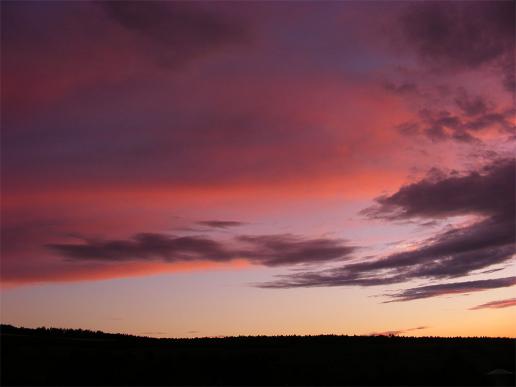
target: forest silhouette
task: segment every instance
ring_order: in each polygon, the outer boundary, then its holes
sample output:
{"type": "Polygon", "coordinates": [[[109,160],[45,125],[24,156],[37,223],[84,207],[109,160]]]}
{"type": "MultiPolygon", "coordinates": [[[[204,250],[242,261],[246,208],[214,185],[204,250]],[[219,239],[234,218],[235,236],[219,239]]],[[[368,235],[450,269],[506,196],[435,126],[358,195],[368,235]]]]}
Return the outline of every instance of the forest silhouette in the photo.
{"type": "Polygon", "coordinates": [[[75,329],[42,328],[32,329],[1,325],[1,385],[71,385],[75,386],[122,385],[257,385],[265,386],[294,385],[432,385],[437,386],[514,385],[514,372],[516,340],[509,338],[459,338],[376,336],[344,336],[332,335],[310,336],[247,336],[216,338],[153,338],[75,329]],[[504,370],[503,375],[492,375],[492,370],[504,370]]]}

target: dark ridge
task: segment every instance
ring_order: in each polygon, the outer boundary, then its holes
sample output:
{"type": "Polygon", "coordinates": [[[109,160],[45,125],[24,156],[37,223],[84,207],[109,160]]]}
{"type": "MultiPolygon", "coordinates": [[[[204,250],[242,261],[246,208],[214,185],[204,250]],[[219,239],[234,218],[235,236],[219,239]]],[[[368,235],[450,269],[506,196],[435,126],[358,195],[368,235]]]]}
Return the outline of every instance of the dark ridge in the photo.
{"type": "Polygon", "coordinates": [[[43,328],[32,329],[1,325],[1,386],[49,386],[61,385],[82,386],[125,386],[229,385],[268,386],[291,385],[314,385],[319,386],[346,385],[428,385],[439,386],[514,385],[515,339],[482,337],[468,338],[373,336],[344,336],[332,335],[310,336],[247,336],[216,338],[152,338],[77,329],[43,328]],[[513,374],[488,375],[492,370],[501,369],[513,374]]]}

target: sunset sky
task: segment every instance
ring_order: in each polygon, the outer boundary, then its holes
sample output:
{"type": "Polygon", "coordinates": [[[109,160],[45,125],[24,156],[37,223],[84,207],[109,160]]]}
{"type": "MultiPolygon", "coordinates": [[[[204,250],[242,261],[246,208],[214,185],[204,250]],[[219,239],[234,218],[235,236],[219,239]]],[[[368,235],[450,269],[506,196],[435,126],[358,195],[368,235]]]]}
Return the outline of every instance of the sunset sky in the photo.
{"type": "Polygon", "coordinates": [[[388,333],[419,336],[516,336],[515,191],[516,110],[515,105],[515,5],[514,1],[464,2],[10,2],[1,3],[1,322],[25,327],[50,326],[100,330],[161,337],[179,337],[272,334],[359,334],[388,333]]]}

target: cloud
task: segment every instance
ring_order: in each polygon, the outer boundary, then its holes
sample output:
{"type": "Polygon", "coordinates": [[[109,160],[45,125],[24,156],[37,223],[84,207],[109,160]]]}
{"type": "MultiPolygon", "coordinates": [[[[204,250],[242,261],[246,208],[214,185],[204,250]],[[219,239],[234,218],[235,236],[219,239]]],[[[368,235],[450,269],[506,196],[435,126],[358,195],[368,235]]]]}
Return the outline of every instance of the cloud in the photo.
{"type": "Polygon", "coordinates": [[[363,214],[371,218],[391,220],[397,220],[415,218],[426,218],[441,219],[451,216],[471,214],[504,217],[512,217],[515,207],[515,159],[505,159],[496,161],[484,167],[479,171],[475,171],[462,175],[457,174],[443,175],[442,171],[435,170],[426,178],[418,182],[401,187],[397,192],[389,196],[383,196],[376,199],[377,204],[362,211],[363,214]]]}
{"type": "Polygon", "coordinates": [[[447,111],[434,112],[427,109],[424,109],[419,112],[422,122],[426,125],[424,132],[427,137],[434,141],[441,141],[451,137],[457,140],[465,142],[473,142],[475,139],[470,134],[463,130],[461,120],[456,116],[451,114],[447,111]],[[447,130],[451,130],[451,135],[447,130]]]}
{"type": "Polygon", "coordinates": [[[513,92],[514,74],[514,60],[515,26],[514,20],[515,6],[514,2],[498,1],[496,2],[477,2],[473,3],[433,2],[413,4],[407,7],[406,11],[400,16],[400,23],[405,42],[427,65],[439,71],[457,71],[472,70],[491,65],[502,74],[502,81],[507,90],[513,92]]]}
{"type": "Polygon", "coordinates": [[[513,257],[516,229],[514,217],[515,209],[515,180],[516,172],[514,160],[501,160],[485,167],[481,172],[474,172],[464,175],[451,175],[444,177],[431,177],[403,187],[395,194],[376,199],[378,204],[363,211],[368,217],[395,220],[418,218],[444,219],[451,216],[462,215],[478,215],[485,218],[472,224],[443,231],[420,243],[415,249],[393,254],[383,259],[347,266],[348,271],[355,273],[390,270],[399,276],[400,272],[409,277],[453,277],[467,274],[472,271],[509,260],[513,257]]]}
{"type": "Polygon", "coordinates": [[[324,287],[347,286],[374,286],[385,285],[402,282],[406,279],[400,276],[382,276],[375,273],[368,274],[366,273],[356,273],[347,270],[348,266],[343,267],[317,271],[309,271],[283,275],[278,275],[276,280],[268,282],[255,284],[255,286],[262,288],[277,289],[309,287],[324,287]]]}
{"type": "Polygon", "coordinates": [[[489,309],[495,309],[511,307],[516,306],[516,298],[512,298],[510,299],[498,300],[489,302],[475,306],[475,307],[470,308],[470,310],[489,309]]]}
{"type": "Polygon", "coordinates": [[[512,258],[514,251],[514,241],[515,229],[513,220],[503,221],[490,219],[466,227],[456,228],[440,233],[422,242],[415,249],[393,254],[381,259],[346,266],[348,272],[355,274],[375,272],[379,275],[382,270],[384,275],[388,273],[399,278],[400,274],[412,278],[428,277],[437,278],[462,276],[476,270],[506,261],[512,258]]]}
{"type": "MultiPolygon", "coordinates": [[[[267,288],[311,287],[318,286],[373,286],[406,282],[413,279],[435,279],[452,278],[466,275],[474,271],[511,260],[514,256],[516,228],[514,216],[515,210],[515,179],[516,173],[514,160],[500,160],[485,167],[479,172],[473,172],[463,175],[456,174],[445,175],[437,171],[420,181],[403,187],[396,193],[378,198],[375,206],[365,209],[362,213],[371,218],[390,220],[425,219],[444,219],[451,216],[462,215],[472,215],[481,216],[480,220],[468,225],[448,228],[416,244],[413,249],[317,272],[304,272],[285,275],[272,282],[258,285],[267,288]]],[[[447,284],[442,287],[421,288],[428,296],[439,295],[438,291],[447,289],[447,284]]],[[[411,290],[406,296],[410,299],[411,290]]]]}
{"type": "Polygon", "coordinates": [[[350,257],[357,247],[344,244],[342,240],[336,239],[324,238],[306,239],[298,236],[287,234],[279,234],[275,235],[251,236],[239,236],[238,240],[250,245],[251,249],[241,251],[244,256],[267,266],[271,266],[290,265],[302,263],[312,263],[332,261],[345,259],[350,257]]]}
{"type": "Polygon", "coordinates": [[[225,262],[240,258],[247,259],[253,263],[268,266],[307,264],[345,259],[349,257],[356,247],[346,245],[343,240],[323,238],[310,239],[288,234],[257,236],[240,236],[229,242],[221,242],[210,238],[197,236],[176,236],[147,233],[141,233],[125,240],[86,240],[80,244],[51,244],[46,246],[71,261],[86,261],[111,262],[162,260],[168,262],[180,262],[203,261],[225,262]]]}
{"type": "Polygon", "coordinates": [[[423,330],[429,328],[426,326],[419,326],[421,327],[417,327],[399,330],[376,332],[370,333],[371,336],[395,336],[409,332],[420,330],[423,330]]]}
{"type": "Polygon", "coordinates": [[[485,101],[480,97],[470,100],[466,98],[455,100],[461,111],[457,113],[453,113],[447,110],[439,110],[423,109],[418,112],[419,119],[414,121],[410,121],[400,124],[396,127],[401,134],[408,135],[412,135],[423,134],[431,140],[435,142],[450,140],[466,143],[479,143],[481,142],[477,135],[479,132],[489,130],[496,128],[501,134],[516,134],[516,127],[510,122],[515,113],[514,109],[510,108],[503,110],[494,110],[486,105],[484,105],[485,101]]]}
{"type": "MultiPolygon", "coordinates": [[[[133,262],[124,262],[123,266],[110,253],[122,247],[121,258],[134,262],[134,266],[158,266],[181,253],[182,259],[200,259],[206,247],[200,239],[193,239],[188,249],[175,247],[180,242],[159,233],[169,258],[147,253],[146,237],[130,237],[137,230],[160,230],[171,207],[193,217],[199,207],[232,205],[232,213],[261,211],[261,207],[239,204],[233,199],[245,197],[249,202],[258,197],[266,213],[280,195],[326,198],[328,193],[340,190],[347,196],[369,197],[370,193],[394,186],[409,166],[421,167],[424,158],[412,158],[412,151],[404,149],[398,134],[388,129],[400,122],[415,118],[413,106],[398,95],[403,94],[408,99],[423,98],[427,85],[436,79],[397,79],[390,66],[405,59],[379,48],[384,37],[366,27],[372,16],[379,21],[388,15],[395,16],[401,7],[356,7],[353,3],[297,8],[295,22],[285,22],[293,7],[281,7],[280,13],[270,12],[270,6],[250,2],[237,7],[204,2],[97,2],[3,4],[2,29],[3,104],[2,196],[18,208],[2,218],[2,230],[6,223],[18,223],[22,212],[69,218],[67,225],[59,228],[87,235],[97,232],[106,239],[62,243],[62,235],[36,227],[25,238],[18,229],[2,277],[65,278],[61,271],[74,271],[73,276],[87,279],[90,267],[106,268],[106,276],[125,276],[133,262]],[[75,264],[66,264],[40,247],[52,242],[59,254],[84,255],[97,251],[108,256],[91,263],[92,258],[70,258],[75,264]],[[388,72],[382,79],[396,79],[384,88],[378,86],[377,76],[383,69],[388,72]],[[156,68],[155,61],[166,68],[186,67],[181,74],[156,68]],[[225,204],[213,195],[231,197],[225,204]],[[125,236],[118,243],[110,232],[125,236]],[[313,36],[309,39],[295,39],[292,37],[313,36]]],[[[434,122],[440,119],[440,110],[452,117],[440,123],[446,135],[468,140],[460,130],[452,130],[453,116],[461,123],[455,126],[474,135],[474,129],[496,119],[504,110],[495,109],[485,100],[488,110],[474,114],[476,96],[441,109],[428,104],[434,122]]],[[[235,250],[262,255],[261,259],[270,263],[278,253],[268,242],[264,251],[256,252],[260,242],[233,241],[238,247],[204,237],[224,250],[216,256],[232,260],[235,250]]],[[[308,261],[301,251],[303,240],[291,244],[281,262],[308,261]]],[[[322,257],[349,257],[331,243],[312,246],[322,257]]],[[[358,283],[393,282],[363,273],[348,278],[358,283]]],[[[407,132],[422,131],[431,126],[419,119],[418,124],[401,128],[407,132]]],[[[204,226],[197,234],[211,232],[204,226]]],[[[292,217],[290,207],[281,210],[292,217]]],[[[497,101],[496,90],[488,95],[497,101]]]]}
{"type": "Polygon", "coordinates": [[[306,272],[290,274],[270,283],[261,285],[260,287],[277,288],[332,286],[373,286],[399,283],[418,278],[428,278],[439,279],[463,276],[480,269],[511,260],[514,256],[514,238],[515,230],[513,221],[499,222],[490,219],[468,227],[453,229],[441,233],[420,243],[415,249],[393,254],[380,258],[315,272],[306,272]]]}
{"type": "Polygon", "coordinates": [[[487,112],[489,108],[488,103],[484,97],[478,96],[472,97],[463,90],[462,89],[457,97],[456,96],[455,102],[464,114],[468,116],[478,116],[479,114],[483,114],[487,112]]]}
{"type": "Polygon", "coordinates": [[[245,225],[245,223],[236,221],[232,221],[212,220],[208,220],[204,221],[201,221],[197,222],[198,225],[205,226],[213,228],[218,228],[223,229],[233,227],[239,227],[237,226],[245,225]]]}
{"type": "Polygon", "coordinates": [[[416,93],[418,92],[418,88],[416,83],[412,82],[403,82],[398,84],[391,82],[387,81],[383,85],[385,89],[395,94],[409,94],[416,93]]]}
{"type": "Polygon", "coordinates": [[[143,260],[162,259],[169,262],[178,261],[206,260],[225,261],[237,258],[236,253],[227,250],[222,244],[211,239],[194,236],[177,237],[150,233],[140,233],[127,240],[88,240],[81,244],[51,244],[47,246],[67,258],[74,260],[111,261],[116,262],[134,260],[143,260]]]}
{"type": "Polygon", "coordinates": [[[201,5],[185,2],[150,2],[128,1],[107,1],[100,3],[110,18],[128,31],[138,34],[147,39],[149,45],[158,59],[160,64],[167,67],[175,66],[228,45],[241,44],[248,38],[248,31],[242,24],[218,14],[202,9],[201,5]]]}
{"type": "Polygon", "coordinates": [[[516,277],[507,277],[503,278],[451,283],[438,284],[407,289],[397,293],[387,295],[394,299],[386,302],[408,301],[451,294],[462,294],[498,288],[509,287],[516,285],[516,277]]]}

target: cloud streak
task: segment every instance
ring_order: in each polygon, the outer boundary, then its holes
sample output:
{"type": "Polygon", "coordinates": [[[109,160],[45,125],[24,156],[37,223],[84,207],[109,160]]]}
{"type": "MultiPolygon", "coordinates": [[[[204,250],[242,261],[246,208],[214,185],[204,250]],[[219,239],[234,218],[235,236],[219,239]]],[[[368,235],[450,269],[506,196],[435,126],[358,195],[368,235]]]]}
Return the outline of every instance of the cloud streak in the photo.
{"type": "Polygon", "coordinates": [[[472,214],[494,216],[512,216],[515,208],[515,158],[496,161],[476,171],[460,175],[456,173],[447,175],[438,170],[434,170],[424,179],[418,182],[403,186],[394,194],[377,198],[376,205],[363,210],[361,213],[371,218],[390,220],[400,220],[416,218],[427,218],[440,219],[452,216],[472,214]],[[493,200],[494,195],[498,200],[493,200]]]}
{"type": "MultiPolygon", "coordinates": [[[[415,279],[443,279],[464,276],[474,271],[511,260],[514,256],[516,228],[514,216],[515,210],[515,177],[516,173],[514,160],[504,160],[495,162],[478,172],[473,172],[463,175],[445,175],[435,172],[425,179],[403,187],[396,193],[378,198],[375,206],[365,209],[362,213],[370,218],[383,219],[388,221],[414,219],[444,219],[451,216],[462,215],[474,215],[482,218],[470,225],[449,228],[439,232],[433,236],[416,244],[414,248],[382,257],[320,271],[295,273],[279,277],[277,280],[259,286],[270,288],[313,287],[318,286],[373,286],[400,283],[415,279]]],[[[428,288],[412,289],[397,298],[405,300],[430,297],[437,295],[442,291],[452,290],[455,285],[433,285],[428,288]]],[[[473,283],[473,287],[484,283],[473,283]]]]}
{"type": "Polygon", "coordinates": [[[503,133],[512,134],[516,133],[516,128],[511,124],[511,120],[514,115],[514,109],[510,108],[505,110],[497,111],[491,110],[479,113],[472,116],[470,114],[473,110],[478,108],[478,106],[462,106],[470,111],[460,114],[456,114],[446,110],[441,110],[437,111],[428,109],[424,109],[419,112],[419,115],[423,132],[430,140],[435,141],[452,140],[460,142],[470,143],[481,142],[476,135],[481,130],[495,128],[503,133]]]}
{"type": "Polygon", "coordinates": [[[217,229],[223,229],[245,225],[245,223],[236,221],[211,220],[208,220],[204,221],[200,221],[195,224],[199,225],[217,229]]]}
{"type": "Polygon", "coordinates": [[[393,300],[387,302],[409,301],[452,294],[464,294],[491,289],[510,287],[516,285],[516,277],[506,277],[504,278],[470,281],[463,282],[447,283],[418,287],[407,289],[397,293],[386,295],[393,299],[393,300]]]}
{"type": "Polygon", "coordinates": [[[498,309],[503,308],[512,307],[516,306],[516,298],[512,298],[510,299],[498,300],[489,302],[475,306],[475,307],[470,308],[470,310],[489,309],[498,309]]]}
{"type": "Polygon", "coordinates": [[[418,326],[420,327],[408,328],[409,329],[395,330],[378,332],[374,332],[369,335],[373,336],[394,336],[401,335],[405,333],[421,330],[427,329],[429,327],[425,326],[418,326]]]}
{"type": "Polygon", "coordinates": [[[116,262],[162,260],[168,262],[181,262],[204,261],[225,262],[241,258],[246,259],[253,263],[268,266],[275,266],[309,264],[347,259],[355,251],[357,247],[346,245],[343,240],[323,238],[305,238],[295,235],[285,234],[254,236],[239,235],[232,241],[217,241],[211,238],[198,236],[178,236],[150,233],[141,233],[135,235],[131,238],[123,240],[86,240],[80,244],[48,244],[48,248],[71,261],[116,262]]]}
{"type": "Polygon", "coordinates": [[[405,42],[419,57],[425,64],[438,71],[464,71],[477,69],[487,66],[491,66],[502,74],[502,82],[508,91],[514,91],[514,57],[515,27],[514,18],[515,6],[514,2],[498,1],[500,2],[478,2],[470,4],[461,3],[437,2],[411,4],[400,17],[400,22],[405,42]]]}
{"type": "Polygon", "coordinates": [[[99,3],[110,18],[128,31],[137,34],[146,39],[147,47],[151,48],[160,65],[167,67],[175,67],[193,59],[223,48],[228,45],[241,44],[247,39],[249,31],[242,25],[219,14],[211,13],[203,9],[197,4],[182,2],[171,2],[107,1],[99,3]]]}

